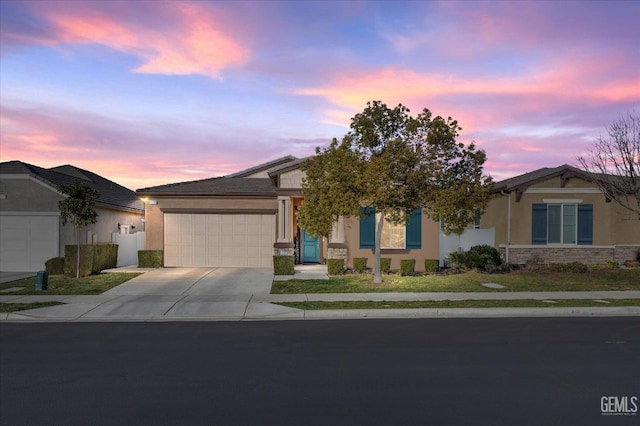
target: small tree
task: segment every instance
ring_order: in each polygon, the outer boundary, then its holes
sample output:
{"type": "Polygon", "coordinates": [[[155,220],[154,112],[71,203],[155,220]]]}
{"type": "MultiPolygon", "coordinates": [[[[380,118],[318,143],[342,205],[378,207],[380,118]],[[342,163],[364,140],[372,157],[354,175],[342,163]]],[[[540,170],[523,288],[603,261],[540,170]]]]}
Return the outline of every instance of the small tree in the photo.
{"type": "Polygon", "coordinates": [[[339,143],[335,138],[327,149],[316,148],[317,155],[302,167],[306,175],[302,187],[305,201],[298,211],[299,224],[311,234],[329,236],[334,222],[341,216],[357,216],[370,213],[360,207],[369,207],[381,214],[376,226],[375,241],[374,282],[381,283],[380,253],[382,229],[385,220],[393,224],[408,223],[411,211],[420,208],[435,220],[444,219],[445,231],[459,233],[479,214],[484,211],[491,195],[491,179],[482,175],[482,166],[486,159],[484,151],[476,151],[473,143],[467,147],[455,141],[460,128],[454,119],[432,118],[431,112],[425,109],[414,118],[409,115],[410,110],[401,104],[392,109],[379,101],[368,102],[365,110],[352,118],[351,130],[339,143]]]}
{"type": "Polygon", "coordinates": [[[589,155],[579,157],[578,160],[581,166],[589,175],[606,197],[620,205],[624,208],[638,215],[640,221],[640,116],[631,112],[607,126],[607,136],[600,136],[589,151],[589,155]]]}
{"type": "Polygon", "coordinates": [[[74,227],[76,232],[77,252],[76,278],[79,278],[80,264],[80,232],[82,228],[88,225],[97,223],[98,214],[94,210],[95,200],[99,198],[99,192],[92,188],[87,187],[79,180],[71,185],[59,185],[57,190],[67,196],[59,202],[59,208],[63,224],[65,226],[68,220],[74,227]]]}

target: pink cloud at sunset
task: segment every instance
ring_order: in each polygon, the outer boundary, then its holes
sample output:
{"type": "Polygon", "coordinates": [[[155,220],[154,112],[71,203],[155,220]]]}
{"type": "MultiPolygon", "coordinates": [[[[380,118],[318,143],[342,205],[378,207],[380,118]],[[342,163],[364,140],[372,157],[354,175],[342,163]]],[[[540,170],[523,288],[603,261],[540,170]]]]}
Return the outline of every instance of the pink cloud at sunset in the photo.
{"type": "Polygon", "coordinates": [[[408,105],[414,115],[427,107],[434,115],[453,116],[462,128],[460,141],[473,141],[488,153],[487,172],[499,180],[539,168],[574,163],[612,120],[633,109],[640,110],[639,2],[443,1],[416,2],[286,1],[259,2],[177,1],[35,1],[7,0],[0,2],[0,160],[22,160],[45,168],[69,163],[100,174],[132,188],[224,175],[286,155],[307,156],[349,131],[350,118],[372,100],[408,105]]]}
{"type": "Polygon", "coordinates": [[[49,43],[66,44],[98,44],[133,55],[142,59],[144,63],[135,69],[135,72],[179,75],[190,74],[201,74],[217,78],[225,68],[243,65],[250,59],[249,48],[228,36],[228,32],[214,11],[198,3],[179,2],[175,3],[158,3],[156,7],[143,9],[141,13],[156,14],[158,20],[163,20],[162,28],[149,26],[145,21],[121,19],[118,8],[92,9],[90,4],[82,3],[72,3],[67,7],[47,6],[41,16],[52,26],[52,38],[49,43]]]}

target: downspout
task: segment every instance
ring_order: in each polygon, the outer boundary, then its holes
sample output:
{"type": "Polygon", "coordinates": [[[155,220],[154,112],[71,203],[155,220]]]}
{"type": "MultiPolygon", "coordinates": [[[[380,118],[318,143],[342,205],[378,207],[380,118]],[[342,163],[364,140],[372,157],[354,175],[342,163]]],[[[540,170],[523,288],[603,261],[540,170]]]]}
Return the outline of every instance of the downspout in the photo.
{"type": "Polygon", "coordinates": [[[505,258],[507,265],[509,262],[509,249],[511,238],[511,198],[510,196],[511,192],[506,193],[504,192],[506,191],[502,190],[500,191],[501,195],[509,197],[508,198],[508,209],[507,232],[507,242],[505,252],[505,258]]]}

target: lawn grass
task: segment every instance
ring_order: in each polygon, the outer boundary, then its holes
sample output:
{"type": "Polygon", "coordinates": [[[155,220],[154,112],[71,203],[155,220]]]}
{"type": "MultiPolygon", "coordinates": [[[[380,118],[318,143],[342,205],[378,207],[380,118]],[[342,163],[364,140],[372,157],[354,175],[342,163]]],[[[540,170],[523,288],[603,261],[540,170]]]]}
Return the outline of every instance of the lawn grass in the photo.
{"type": "Polygon", "coordinates": [[[49,301],[47,302],[42,302],[20,303],[0,303],[0,313],[10,313],[20,311],[40,308],[61,305],[65,303],[54,301],[49,301]]]}
{"type": "Polygon", "coordinates": [[[407,276],[389,275],[383,276],[383,284],[373,284],[371,275],[349,275],[332,277],[328,280],[300,280],[274,281],[271,294],[337,293],[372,293],[395,292],[510,292],[533,291],[595,291],[618,290],[640,290],[640,269],[593,270],[588,273],[562,273],[558,272],[530,273],[520,271],[503,274],[490,274],[475,272],[447,275],[407,276]],[[503,289],[484,288],[483,283],[493,283],[503,285],[503,289]]]}
{"type": "Polygon", "coordinates": [[[35,291],[36,276],[6,283],[0,284],[0,291],[6,289],[14,287],[25,287],[19,291],[4,293],[0,293],[0,295],[93,295],[100,294],[133,278],[140,275],[139,273],[104,273],[76,279],[64,276],[48,276],[48,290],[35,291]]]}
{"type": "Polygon", "coordinates": [[[604,303],[593,300],[583,299],[558,299],[552,303],[534,299],[521,299],[517,300],[454,300],[432,301],[339,301],[331,302],[315,301],[293,302],[279,302],[274,304],[288,307],[306,310],[333,310],[356,309],[406,309],[429,308],[433,309],[450,308],[520,308],[531,307],[540,308],[569,307],[595,307],[640,306],[640,299],[605,299],[608,303],[604,303]]]}

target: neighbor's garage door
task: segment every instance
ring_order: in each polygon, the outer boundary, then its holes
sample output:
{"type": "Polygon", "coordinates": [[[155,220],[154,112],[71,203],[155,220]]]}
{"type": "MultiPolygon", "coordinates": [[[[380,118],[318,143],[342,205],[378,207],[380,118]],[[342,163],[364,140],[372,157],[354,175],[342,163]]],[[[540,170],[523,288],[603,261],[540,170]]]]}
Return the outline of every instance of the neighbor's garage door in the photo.
{"type": "Polygon", "coordinates": [[[275,236],[275,216],[260,214],[197,214],[165,213],[164,218],[164,246],[165,266],[172,267],[182,266],[199,267],[272,267],[273,244],[275,236]]]}
{"type": "Polygon", "coordinates": [[[0,271],[13,272],[28,272],[44,270],[46,260],[59,255],[59,217],[55,215],[36,215],[30,216],[0,215],[0,271]]]}

